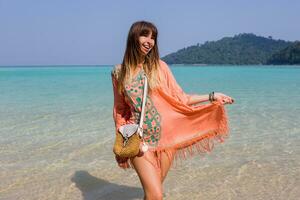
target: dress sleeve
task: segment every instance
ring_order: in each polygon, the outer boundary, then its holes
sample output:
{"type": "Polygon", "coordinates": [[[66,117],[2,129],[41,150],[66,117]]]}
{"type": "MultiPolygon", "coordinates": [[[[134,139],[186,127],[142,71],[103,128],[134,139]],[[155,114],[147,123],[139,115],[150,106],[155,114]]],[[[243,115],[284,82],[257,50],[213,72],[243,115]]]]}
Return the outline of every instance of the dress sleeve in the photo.
{"type": "Polygon", "coordinates": [[[117,84],[117,80],[114,74],[113,69],[111,72],[112,83],[113,87],[114,100],[113,111],[113,117],[115,124],[115,126],[116,134],[120,126],[124,125],[129,119],[131,114],[129,105],[126,103],[123,92],[122,94],[120,94],[118,93],[117,84]]]}
{"type": "Polygon", "coordinates": [[[163,69],[164,73],[166,84],[167,89],[170,94],[175,98],[181,102],[185,104],[187,104],[191,95],[188,94],[184,92],[180,85],[177,82],[172,72],[167,64],[163,61],[159,62],[161,63],[162,71],[163,69]]]}

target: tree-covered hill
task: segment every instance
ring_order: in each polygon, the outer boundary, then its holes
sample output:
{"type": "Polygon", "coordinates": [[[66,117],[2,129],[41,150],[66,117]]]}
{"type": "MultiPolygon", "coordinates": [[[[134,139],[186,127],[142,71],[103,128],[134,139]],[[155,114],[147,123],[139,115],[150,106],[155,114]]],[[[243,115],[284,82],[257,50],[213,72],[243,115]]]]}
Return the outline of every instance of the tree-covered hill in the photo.
{"type": "Polygon", "coordinates": [[[271,64],[278,65],[286,64],[291,65],[296,64],[300,64],[300,41],[296,41],[298,42],[295,42],[291,45],[276,53],[272,55],[270,59],[267,60],[267,64],[271,64]]]}
{"type": "Polygon", "coordinates": [[[242,33],[244,34],[239,34],[232,37],[225,37],[217,41],[208,41],[201,45],[199,44],[188,47],[181,49],[174,53],[168,54],[161,59],[170,64],[234,64],[238,65],[245,64],[266,64],[268,59],[274,54],[278,52],[292,44],[292,42],[281,40],[275,40],[271,37],[265,38],[267,37],[258,36],[252,33],[242,33]]]}

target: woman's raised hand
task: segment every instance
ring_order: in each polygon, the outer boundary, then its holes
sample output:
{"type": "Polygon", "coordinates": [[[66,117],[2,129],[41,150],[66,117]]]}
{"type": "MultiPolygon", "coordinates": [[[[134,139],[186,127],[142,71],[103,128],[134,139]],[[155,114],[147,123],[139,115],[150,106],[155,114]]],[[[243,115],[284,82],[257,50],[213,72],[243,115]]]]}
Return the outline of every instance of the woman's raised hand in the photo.
{"type": "Polygon", "coordinates": [[[214,95],[214,99],[219,102],[223,104],[230,104],[234,103],[234,99],[233,98],[222,93],[216,93],[215,91],[214,95]]]}

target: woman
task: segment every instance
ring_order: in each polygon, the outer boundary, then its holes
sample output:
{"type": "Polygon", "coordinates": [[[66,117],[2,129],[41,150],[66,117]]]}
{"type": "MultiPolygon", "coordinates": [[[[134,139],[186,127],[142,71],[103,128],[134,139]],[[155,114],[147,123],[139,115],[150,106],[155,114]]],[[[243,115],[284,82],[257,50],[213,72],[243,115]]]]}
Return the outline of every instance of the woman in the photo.
{"type": "Polygon", "coordinates": [[[208,94],[204,95],[190,94],[186,94],[177,83],[171,71],[166,63],[159,59],[159,53],[157,43],[158,30],[152,23],[144,21],[139,21],[132,24],[128,34],[126,49],[122,64],[115,65],[111,72],[114,94],[114,98],[113,117],[115,122],[116,134],[118,134],[118,128],[123,125],[129,123],[138,123],[140,115],[144,81],[142,77],[142,73],[146,75],[148,79],[148,91],[146,102],[144,121],[144,138],[149,147],[148,151],[144,153],[140,152],[138,156],[131,158],[122,159],[117,156],[115,157],[119,167],[124,169],[133,168],[137,172],[145,193],[145,199],[162,199],[163,189],[163,182],[173,162],[174,158],[186,158],[186,154],[193,155],[194,150],[200,153],[212,151],[214,139],[222,142],[228,136],[228,127],[226,114],[223,104],[232,104],[234,100],[230,97],[221,93],[208,94]],[[211,102],[208,104],[198,104],[207,101],[211,102]]]}

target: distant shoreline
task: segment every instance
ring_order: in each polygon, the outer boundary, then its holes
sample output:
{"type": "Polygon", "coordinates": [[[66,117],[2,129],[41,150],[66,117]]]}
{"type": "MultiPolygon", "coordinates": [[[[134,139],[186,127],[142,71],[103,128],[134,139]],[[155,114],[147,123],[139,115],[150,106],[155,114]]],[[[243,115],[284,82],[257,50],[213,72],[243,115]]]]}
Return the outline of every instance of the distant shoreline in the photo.
{"type": "MultiPolygon", "coordinates": [[[[289,64],[284,65],[256,64],[244,64],[240,65],[230,64],[188,64],[182,63],[184,64],[168,64],[169,66],[176,67],[182,67],[186,66],[191,67],[252,67],[250,66],[259,67],[275,67],[273,68],[280,67],[293,67],[297,68],[300,67],[300,64],[288,65],[289,64]]],[[[5,65],[0,66],[0,68],[51,68],[76,67],[80,68],[81,67],[95,67],[99,68],[104,67],[112,67],[115,65],[114,64],[110,64],[106,65],[5,65]]]]}

